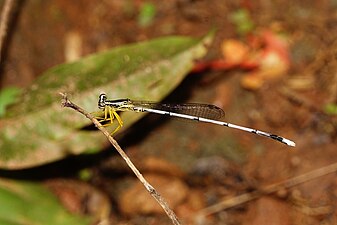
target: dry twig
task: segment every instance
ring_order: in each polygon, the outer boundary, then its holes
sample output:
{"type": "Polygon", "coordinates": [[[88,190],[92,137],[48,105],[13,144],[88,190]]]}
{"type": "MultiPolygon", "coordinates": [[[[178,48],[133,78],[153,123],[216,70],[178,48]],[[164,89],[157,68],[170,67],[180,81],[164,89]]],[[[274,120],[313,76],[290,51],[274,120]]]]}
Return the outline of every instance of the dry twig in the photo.
{"type": "Polygon", "coordinates": [[[62,93],[60,94],[64,97],[63,98],[62,106],[71,108],[80,113],[84,115],[93,122],[96,127],[106,136],[109,141],[115,148],[125,161],[130,168],[145,187],[146,189],[151,195],[160,205],[164,210],[168,216],[175,225],[180,225],[180,223],[177,217],[174,212],[170,209],[168,205],[164,199],[147,181],[139,171],[134,165],[130,159],[126,154],[121,148],[117,142],[110,134],[102,125],[102,124],[89,113],[85,111],[85,110],[73,103],[68,99],[66,94],[62,93]]]}
{"type": "Polygon", "coordinates": [[[217,204],[211,206],[204,209],[199,212],[199,217],[204,217],[211,214],[236,206],[255,199],[262,196],[262,195],[271,194],[285,188],[290,188],[300,184],[320,177],[337,171],[337,163],[333,163],[333,164],[323,167],[295,177],[288,179],[284,181],[267,186],[255,191],[237,196],[233,198],[227,199],[217,204]]]}
{"type": "Polygon", "coordinates": [[[13,7],[14,1],[12,0],[6,0],[4,4],[3,9],[1,14],[0,23],[0,63],[1,61],[1,56],[2,54],[4,41],[7,34],[8,27],[10,14],[11,10],[13,7]]]}

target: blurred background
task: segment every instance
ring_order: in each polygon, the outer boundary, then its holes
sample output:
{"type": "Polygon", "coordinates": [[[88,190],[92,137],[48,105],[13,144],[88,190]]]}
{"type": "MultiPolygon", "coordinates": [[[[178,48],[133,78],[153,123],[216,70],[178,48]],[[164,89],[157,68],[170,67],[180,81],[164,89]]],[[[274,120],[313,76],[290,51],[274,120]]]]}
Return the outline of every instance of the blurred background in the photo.
{"type": "MultiPolygon", "coordinates": [[[[50,67],[66,62],[71,62],[87,55],[123,45],[171,35],[182,35],[197,38],[207,34],[212,28],[217,30],[206,57],[195,62],[194,68],[177,88],[166,98],[165,102],[199,102],[217,105],[226,112],[225,121],[281,135],[296,142],[296,147],[292,148],[271,140],[244,132],[213,125],[171,119],[149,114],[128,129],[122,129],[116,137],[120,144],[143,174],[162,195],[185,224],[300,224],[337,224],[336,200],[337,196],[337,181],[334,167],[325,167],[336,164],[337,98],[337,28],[337,1],[255,1],[187,0],[153,1],[132,0],[76,1],[55,0],[47,1],[16,1],[11,11],[7,33],[2,46],[0,70],[0,88],[13,87],[28,88],[39,75],[50,67]],[[222,207],[209,214],[204,209],[232,197],[234,204],[228,207],[222,207]],[[241,204],[234,196],[252,192],[259,193],[256,199],[241,204]],[[300,184],[293,185],[282,182],[301,175],[307,179],[300,184]],[[267,189],[274,184],[278,184],[270,194],[267,189]],[[308,173],[319,169],[320,173],[308,173]]],[[[107,145],[101,152],[90,155],[74,156],[39,167],[21,171],[1,171],[0,176],[41,183],[53,192],[68,211],[81,215],[92,215],[103,224],[172,224],[162,210],[154,201],[112,148],[107,145]]],[[[2,10],[5,1],[0,1],[2,10]]]]}

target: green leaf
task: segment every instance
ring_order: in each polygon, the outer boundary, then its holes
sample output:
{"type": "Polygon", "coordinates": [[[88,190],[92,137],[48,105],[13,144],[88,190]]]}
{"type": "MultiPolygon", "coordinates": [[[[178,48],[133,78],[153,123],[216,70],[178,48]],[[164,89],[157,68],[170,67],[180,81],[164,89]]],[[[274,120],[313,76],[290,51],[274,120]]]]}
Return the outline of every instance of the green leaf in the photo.
{"type": "Polygon", "coordinates": [[[33,183],[12,181],[4,179],[0,179],[0,225],[46,225],[44,224],[52,225],[79,225],[92,224],[89,218],[85,218],[75,215],[73,215],[66,211],[53,194],[44,187],[33,183]]]}
{"type": "Polygon", "coordinates": [[[3,117],[5,114],[6,107],[18,101],[18,96],[21,92],[21,89],[14,87],[7,87],[0,91],[0,117],[3,117]]]}
{"type": "Polygon", "coordinates": [[[138,16],[138,23],[141,27],[145,27],[150,25],[152,23],[156,13],[156,9],[154,5],[152,3],[148,3],[146,2],[142,4],[139,15],[138,16]]]}
{"type": "MultiPolygon", "coordinates": [[[[159,101],[169,94],[182,80],[193,66],[195,60],[205,55],[207,46],[211,41],[213,33],[203,38],[199,39],[175,36],[120,47],[84,58],[76,62],[60,65],[50,69],[40,76],[32,86],[23,92],[18,102],[8,109],[6,116],[0,122],[0,167],[10,169],[25,168],[61,159],[70,154],[78,154],[99,151],[106,143],[106,139],[100,132],[83,130],[81,128],[90,125],[90,121],[80,114],[70,109],[61,107],[61,101],[60,92],[66,92],[72,101],[89,111],[97,111],[97,103],[100,92],[104,91],[110,99],[127,98],[138,100],[146,100],[159,101]]],[[[141,117],[143,113],[122,113],[125,129],[141,117]]]]}
{"type": "Polygon", "coordinates": [[[337,115],[337,105],[335,104],[330,103],[330,104],[325,105],[324,110],[327,114],[332,115],[337,115]]]}
{"type": "Polygon", "coordinates": [[[235,26],[236,28],[236,32],[240,35],[246,35],[246,34],[251,32],[254,28],[254,24],[250,17],[248,10],[244,9],[239,9],[230,15],[230,19],[235,26]]]}

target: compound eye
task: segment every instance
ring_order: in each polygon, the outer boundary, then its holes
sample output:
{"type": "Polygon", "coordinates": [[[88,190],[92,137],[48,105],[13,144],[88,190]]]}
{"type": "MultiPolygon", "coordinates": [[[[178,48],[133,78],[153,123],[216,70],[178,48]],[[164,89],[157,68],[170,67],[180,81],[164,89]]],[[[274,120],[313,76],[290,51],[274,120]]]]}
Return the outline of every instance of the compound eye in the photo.
{"type": "Polygon", "coordinates": [[[98,103],[98,107],[100,108],[104,108],[105,107],[106,95],[107,94],[103,93],[101,94],[100,94],[98,103]]]}
{"type": "Polygon", "coordinates": [[[106,94],[105,93],[101,93],[99,97],[99,99],[104,100],[102,99],[106,100],[106,94]]]}

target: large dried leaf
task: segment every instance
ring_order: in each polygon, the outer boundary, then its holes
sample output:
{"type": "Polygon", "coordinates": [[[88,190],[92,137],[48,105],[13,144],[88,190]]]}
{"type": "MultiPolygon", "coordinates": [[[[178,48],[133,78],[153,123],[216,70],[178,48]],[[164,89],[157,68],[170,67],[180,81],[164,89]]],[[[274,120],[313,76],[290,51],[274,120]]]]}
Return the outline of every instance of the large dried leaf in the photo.
{"type": "MultiPolygon", "coordinates": [[[[30,167],[63,158],[70,154],[79,154],[85,152],[99,151],[105,143],[105,137],[98,132],[80,130],[91,123],[86,118],[70,109],[61,108],[59,91],[68,93],[72,101],[90,111],[97,111],[97,102],[99,93],[103,91],[111,98],[127,98],[159,101],[169,94],[182,80],[192,67],[195,60],[203,56],[206,52],[206,47],[211,40],[212,34],[200,39],[196,39],[185,37],[169,37],[120,47],[84,58],[76,62],[57,66],[47,71],[38,78],[34,84],[23,93],[21,99],[12,107],[8,111],[4,119],[0,120],[0,167],[9,169],[30,167]]],[[[131,115],[126,113],[122,115],[127,127],[142,115],[131,115]]]]}

